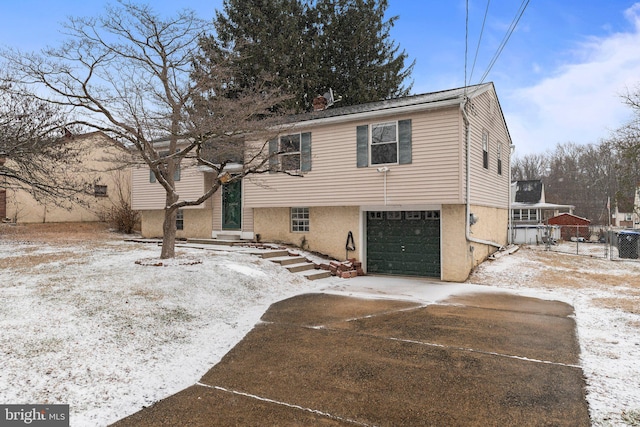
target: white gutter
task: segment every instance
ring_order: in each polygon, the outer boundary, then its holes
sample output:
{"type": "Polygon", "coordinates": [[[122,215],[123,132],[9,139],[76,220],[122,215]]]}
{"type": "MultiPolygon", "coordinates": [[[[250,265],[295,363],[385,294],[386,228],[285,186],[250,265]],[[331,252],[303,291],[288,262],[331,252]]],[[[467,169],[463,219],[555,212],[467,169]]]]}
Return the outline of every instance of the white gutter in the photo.
{"type": "Polygon", "coordinates": [[[464,109],[468,99],[465,96],[464,101],[460,103],[460,110],[462,114],[466,128],[465,134],[466,146],[466,206],[465,229],[465,236],[467,241],[491,246],[499,248],[504,246],[495,242],[475,238],[470,235],[470,174],[471,170],[470,165],[471,156],[470,153],[471,149],[470,134],[471,126],[467,115],[464,109]]]}

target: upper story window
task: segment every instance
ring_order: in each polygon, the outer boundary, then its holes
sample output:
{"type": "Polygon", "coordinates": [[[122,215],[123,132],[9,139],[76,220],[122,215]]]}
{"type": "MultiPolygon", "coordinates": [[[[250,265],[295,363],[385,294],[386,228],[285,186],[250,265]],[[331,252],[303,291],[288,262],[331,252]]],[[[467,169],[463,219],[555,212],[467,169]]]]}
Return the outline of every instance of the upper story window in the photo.
{"type": "Polygon", "coordinates": [[[412,162],[412,139],[411,120],[401,120],[399,121],[387,122],[358,126],[356,130],[357,162],[357,168],[383,164],[408,164],[412,162]]]}
{"type": "Polygon", "coordinates": [[[301,168],[300,159],[301,161],[301,141],[300,134],[295,134],[291,135],[287,135],[280,137],[279,145],[280,159],[280,164],[281,170],[288,171],[299,171],[301,168]]]}
{"type": "Polygon", "coordinates": [[[398,163],[398,147],[397,126],[397,122],[392,122],[386,123],[375,124],[371,126],[371,144],[370,148],[372,165],[394,163],[398,163]]]}
{"type": "Polygon", "coordinates": [[[288,172],[307,172],[311,170],[311,133],[307,132],[280,136],[280,137],[269,141],[269,164],[271,172],[281,171],[288,172]]]}
{"type": "MultiPolygon", "coordinates": [[[[181,165],[177,164],[175,169],[174,176],[174,181],[180,181],[181,173],[180,166],[181,165]]],[[[150,183],[155,183],[157,180],[153,170],[150,170],[150,183]]],[[[169,155],[169,151],[163,151],[159,153],[160,157],[166,157],[169,155]]]]}
{"type": "Polygon", "coordinates": [[[488,169],[489,167],[489,135],[488,131],[484,130],[483,129],[482,138],[483,162],[483,168],[488,169]]]}
{"type": "Polygon", "coordinates": [[[497,171],[498,175],[502,175],[502,144],[499,142],[498,141],[497,148],[497,171]]]}

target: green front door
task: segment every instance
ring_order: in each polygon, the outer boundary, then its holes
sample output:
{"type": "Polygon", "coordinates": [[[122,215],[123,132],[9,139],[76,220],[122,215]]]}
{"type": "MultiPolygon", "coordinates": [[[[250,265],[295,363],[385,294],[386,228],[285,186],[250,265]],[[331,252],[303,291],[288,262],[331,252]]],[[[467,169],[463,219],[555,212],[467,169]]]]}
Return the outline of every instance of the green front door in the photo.
{"type": "Polygon", "coordinates": [[[241,229],[242,202],[242,188],[241,181],[237,181],[223,185],[222,200],[222,229],[227,230],[237,230],[241,229]]]}
{"type": "Polygon", "coordinates": [[[377,212],[367,212],[367,272],[374,274],[388,274],[413,276],[440,277],[440,224],[439,211],[401,211],[389,212],[379,211],[377,212]]]}

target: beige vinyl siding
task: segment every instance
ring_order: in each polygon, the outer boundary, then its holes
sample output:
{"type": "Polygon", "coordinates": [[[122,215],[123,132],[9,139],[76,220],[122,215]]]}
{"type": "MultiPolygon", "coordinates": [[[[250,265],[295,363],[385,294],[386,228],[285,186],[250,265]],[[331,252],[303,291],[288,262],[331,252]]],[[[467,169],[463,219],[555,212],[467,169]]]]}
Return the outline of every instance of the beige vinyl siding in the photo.
{"type": "MultiPolygon", "coordinates": [[[[64,199],[57,200],[58,206],[54,201],[47,199],[36,200],[29,191],[10,188],[6,191],[6,210],[5,214],[11,221],[19,223],[92,222],[101,221],[108,210],[120,204],[120,193],[127,203],[130,192],[131,178],[130,170],[122,170],[122,156],[128,154],[118,147],[106,136],[100,132],[91,133],[74,136],[74,145],[81,150],[80,165],[70,165],[66,173],[77,175],[85,182],[106,186],[106,197],[96,197],[92,194],[77,194],[80,204],[64,199]]],[[[7,165],[11,167],[11,160],[7,160],[7,165]]]]}
{"type": "Polygon", "coordinates": [[[390,170],[387,174],[387,204],[460,203],[463,198],[461,180],[460,113],[456,107],[406,115],[314,127],[301,130],[311,133],[312,170],[302,177],[293,177],[281,174],[262,175],[245,181],[245,199],[248,207],[326,206],[384,205],[384,173],[377,172],[378,165],[362,168],[356,168],[356,127],[361,125],[408,119],[412,119],[412,164],[387,164],[390,170]]]}
{"type": "MultiPolygon", "coordinates": [[[[144,166],[139,167],[134,167],[132,171],[132,208],[135,210],[145,210],[164,209],[166,198],[166,193],[163,187],[157,182],[150,183],[150,171],[148,167],[144,166]]],[[[181,200],[194,200],[202,196],[205,190],[205,184],[206,174],[200,171],[194,166],[182,166],[180,174],[180,181],[176,181],[176,190],[181,200]]],[[[209,206],[209,202],[205,203],[194,208],[203,208],[209,206]]],[[[187,209],[195,207],[188,207],[187,209]]]]}
{"type": "Polygon", "coordinates": [[[471,203],[481,205],[508,209],[509,203],[508,197],[510,158],[510,141],[494,91],[487,91],[473,99],[475,114],[468,114],[471,125],[471,203]],[[489,137],[488,153],[489,163],[488,170],[483,167],[482,131],[487,130],[489,137]],[[497,143],[502,143],[502,175],[498,175],[497,164],[497,143]]]}

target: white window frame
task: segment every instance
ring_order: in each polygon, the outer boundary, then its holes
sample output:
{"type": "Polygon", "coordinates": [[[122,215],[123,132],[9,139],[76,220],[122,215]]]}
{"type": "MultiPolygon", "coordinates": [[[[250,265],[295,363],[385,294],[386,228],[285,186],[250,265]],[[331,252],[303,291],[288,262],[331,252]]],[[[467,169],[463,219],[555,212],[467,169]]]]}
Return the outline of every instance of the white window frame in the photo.
{"type": "Polygon", "coordinates": [[[310,213],[308,207],[291,207],[290,210],[291,232],[298,233],[305,233],[310,231],[310,213]]]}
{"type": "Polygon", "coordinates": [[[278,150],[281,154],[279,156],[279,165],[281,171],[298,172],[301,170],[302,153],[301,154],[302,138],[301,132],[292,134],[282,135],[278,140],[278,150]],[[283,141],[289,138],[294,138],[297,137],[297,151],[286,151],[284,146],[283,141]],[[297,167],[295,168],[286,168],[286,158],[298,156],[297,167]]]}
{"type": "Polygon", "coordinates": [[[483,130],[482,133],[482,156],[483,168],[488,170],[489,168],[489,133],[487,130],[483,130]]]}
{"type": "MultiPolygon", "coordinates": [[[[399,144],[399,126],[398,121],[393,121],[389,122],[383,122],[372,124],[369,131],[369,162],[371,166],[376,165],[395,164],[399,164],[399,153],[400,149],[399,144]],[[395,160],[388,162],[374,162],[374,157],[373,152],[374,148],[384,145],[394,145],[396,153],[395,160]],[[374,143],[374,131],[378,128],[383,127],[387,127],[392,125],[395,129],[393,141],[389,140],[382,140],[374,143]]],[[[389,135],[383,131],[382,137],[389,135]]]]}

